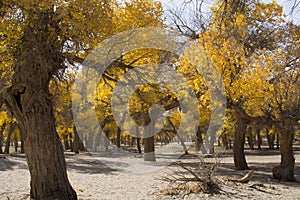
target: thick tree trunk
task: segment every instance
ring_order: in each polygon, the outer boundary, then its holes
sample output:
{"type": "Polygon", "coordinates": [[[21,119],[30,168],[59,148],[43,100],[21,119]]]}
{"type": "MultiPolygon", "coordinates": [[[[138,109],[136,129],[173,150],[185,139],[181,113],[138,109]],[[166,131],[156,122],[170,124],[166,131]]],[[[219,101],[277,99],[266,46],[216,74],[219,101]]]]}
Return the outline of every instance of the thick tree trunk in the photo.
{"type": "Polygon", "coordinates": [[[295,181],[294,173],[294,169],[295,161],[293,150],[294,131],[294,127],[293,123],[289,120],[287,120],[283,123],[285,123],[281,129],[282,130],[280,140],[280,145],[281,161],[280,165],[273,168],[273,177],[280,180],[287,181],[295,181]]]}
{"type": "Polygon", "coordinates": [[[249,169],[247,164],[244,152],[245,134],[247,126],[247,125],[242,119],[238,119],[235,126],[234,141],[233,147],[234,159],[235,169],[238,170],[244,170],[249,169]]]}
{"type": "Polygon", "coordinates": [[[56,45],[49,37],[56,37],[52,35],[53,31],[49,31],[49,26],[55,26],[55,22],[51,18],[51,11],[45,13],[30,13],[27,18],[30,23],[25,27],[23,36],[21,40],[22,49],[15,66],[12,81],[12,86],[7,89],[5,97],[6,103],[9,109],[17,119],[24,134],[24,143],[26,151],[26,157],[31,178],[30,185],[31,186],[30,195],[30,199],[49,199],[70,200],[77,199],[76,194],[69,182],[67,176],[63,148],[58,135],[56,131],[55,122],[51,100],[51,95],[49,92],[49,83],[55,70],[55,63],[59,62],[60,53],[54,49],[56,45]]]}
{"type": "Polygon", "coordinates": [[[155,153],[154,136],[150,136],[152,137],[144,138],[144,161],[154,161],[152,162],[156,161],[155,153]]]}

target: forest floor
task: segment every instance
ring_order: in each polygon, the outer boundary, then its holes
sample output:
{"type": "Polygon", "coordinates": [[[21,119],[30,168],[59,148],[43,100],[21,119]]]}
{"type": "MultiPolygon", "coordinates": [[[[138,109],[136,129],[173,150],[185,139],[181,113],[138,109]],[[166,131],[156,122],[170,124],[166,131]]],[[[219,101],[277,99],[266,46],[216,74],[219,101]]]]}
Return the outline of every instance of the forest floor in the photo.
{"type": "MultiPolygon", "coordinates": [[[[249,167],[255,171],[253,176],[250,182],[244,184],[225,180],[239,178],[245,175],[248,171],[235,171],[231,151],[218,153],[218,164],[215,172],[214,179],[219,182],[220,188],[217,194],[210,194],[201,192],[197,194],[179,190],[171,194],[164,192],[171,188],[169,183],[162,180],[167,174],[171,174],[179,168],[178,166],[170,165],[166,167],[167,162],[157,162],[157,164],[147,163],[142,162],[142,156],[138,155],[127,157],[121,154],[109,154],[94,156],[88,153],[76,155],[69,152],[65,154],[68,167],[69,180],[76,191],[79,199],[86,200],[131,199],[129,200],[152,199],[284,199],[300,199],[300,148],[296,146],[295,151],[296,166],[295,167],[295,176],[298,181],[290,183],[286,182],[280,182],[272,178],[272,168],[280,163],[280,155],[278,150],[246,150],[246,157],[249,167]]],[[[29,199],[30,184],[30,176],[24,154],[11,154],[6,156],[0,155],[0,178],[1,182],[0,193],[0,200],[14,200],[29,199]]],[[[192,165],[199,162],[199,159],[189,155],[177,159],[182,163],[188,164],[192,165]]],[[[215,158],[203,158],[203,162],[210,163],[215,162],[215,158]]]]}

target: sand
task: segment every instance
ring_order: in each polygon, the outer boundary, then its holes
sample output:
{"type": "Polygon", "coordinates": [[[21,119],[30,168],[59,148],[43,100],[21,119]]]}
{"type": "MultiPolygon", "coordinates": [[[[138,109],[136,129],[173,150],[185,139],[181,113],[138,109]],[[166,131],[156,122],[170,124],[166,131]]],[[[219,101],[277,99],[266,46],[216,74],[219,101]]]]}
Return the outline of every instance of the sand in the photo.
{"type": "MultiPolygon", "coordinates": [[[[109,154],[94,156],[86,153],[75,155],[70,152],[66,153],[66,159],[68,166],[68,173],[69,179],[73,187],[76,191],[79,199],[86,200],[108,200],[143,199],[147,200],[158,199],[286,199],[300,199],[300,182],[289,183],[276,181],[272,178],[271,169],[280,162],[279,152],[275,150],[271,151],[256,151],[246,151],[246,157],[250,168],[255,170],[255,174],[249,183],[244,184],[224,181],[226,177],[235,178],[241,177],[248,171],[233,171],[233,159],[230,153],[219,155],[221,159],[216,171],[216,179],[222,181],[220,194],[214,194],[214,195],[202,193],[196,194],[188,194],[184,191],[171,195],[165,195],[160,191],[169,188],[168,183],[162,180],[166,173],[172,173],[172,171],[178,169],[174,166],[169,166],[165,167],[166,160],[160,159],[154,167],[149,163],[144,163],[140,155],[126,157],[121,154],[109,154]]],[[[10,199],[14,200],[29,199],[29,190],[30,176],[26,162],[25,156],[21,154],[13,154],[0,157],[0,178],[1,182],[0,193],[0,200],[4,200],[10,199]]],[[[295,151],[296,164],[295,169],[295,176],[300,181],[300,151],[295,151]]],[[[180,162],[193,163],[198,161],[192,157],[183,157],[180,162]]],[[[206,162],[213,162],[214,158],[205,158],[206,162]]]]}

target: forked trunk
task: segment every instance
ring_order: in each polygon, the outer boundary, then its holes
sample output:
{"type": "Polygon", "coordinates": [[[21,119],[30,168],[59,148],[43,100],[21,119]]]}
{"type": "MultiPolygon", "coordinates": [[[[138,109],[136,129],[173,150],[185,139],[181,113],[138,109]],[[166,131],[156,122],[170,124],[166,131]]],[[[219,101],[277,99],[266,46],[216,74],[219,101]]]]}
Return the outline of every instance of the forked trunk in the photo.
{"type": "Polygon", "coordinates": [[[234,138],[233,151],[234,155],[234,159],[235,169],[238,170],[244,170],[249,169],[247,164],[244,152],[245,134],[247,126],[247,125],[243,120],[239,119],[238,119],[235,126],[234,138]]]}
{"type": "Polygon", "coordinates": [[[280,165],[273,168],[273,177],[280,180],[287,181],[295,181],[294,173],[294,169],[295,161],[293,150],[294,131],[294,127],[292,122],[288,120],[286,120],[281,130],[282,130],[280,140],[280,145],[281,161],[280,165]]]}

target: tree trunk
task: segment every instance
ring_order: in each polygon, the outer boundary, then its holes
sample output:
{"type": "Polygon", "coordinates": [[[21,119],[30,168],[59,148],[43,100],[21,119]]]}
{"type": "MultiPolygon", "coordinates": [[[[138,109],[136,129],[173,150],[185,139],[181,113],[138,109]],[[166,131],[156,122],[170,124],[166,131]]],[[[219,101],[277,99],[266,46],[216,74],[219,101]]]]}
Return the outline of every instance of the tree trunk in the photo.
{"type": "Polygon", "coordinates": [[[83,143],[81,139],[78,134],[76,127],[74,125],[73,129],[74,134],[73,149],[72,149],[75,154],[78,154],[80,150],[81,151],[86,151],[86,148],[85,148],[83,143]]]}
{"type": "Polygon", "coordinates": [[[24,133],[23,132],[19,127],[21,139],[21,152],[19,153],[25,153],[24,142],[24,133]]]}
{"type": "Polygon", "coordinates": [[[6,142],[4,153],[7,154],[9,154],[10,150],[11,138],[12,134],[15,129],[15,123],[11,122],[13,123],[10,123],[10,127],[9,128],[7,137],[6,142]]]}
{"type": "Polygon", "coordinates": [[[273,133],[270,134],[269,131],[268,127],[266,127],[266,136],[269,148],[270,149],[274,149],[275,134],[273,133]]]}
{"type": "Polygon", "coordinates": [[[188,150],[183,139],[180,135],[181,134],[177,134],[177,136],[182,146],[185,153],[183,154],[188,155],[188,150]]]}
{"type": "Polygon", "coordinates": [[[260,131],[261,131],[259,127],[256,128],[257,142],[258,150],[261,150],[261,146],[262,142],[260,131]]]}
{"type": "Polygon", "coordinates": [[[144,161],[154,161],[152,162],[156,161],[155,152],[154,140],[154,136],[150,136],[152,137],[144,138],[144,161]]]}
{"type": "Polygon", "coordinates": [[[18,138],[16,134],[14,136],[14,145],[15,153],[19,152],[18,151],[18,138]]]}
{"type": "Polygon", "coordinates": [[[121,145],[121,130],[119,126],[117,129],[117,132],[116,145],[118,148],[119,149],[121,145]]]}
{"type": "Polygon", "coordinates": [[[247,164],[244,152],[245,134],[247,126],[247,125],[242,119],[238,119],[235,125],[234,140],[233,148],[234,158],[235,169],[238,170],[244,170],[249,169],[247,164]]]}
{"type": "Polygon", "coordinates": [[[63,134],[63,138],[64,148],[65,150],[69,150],[70,148],[68,136],[68,133],[64,133],[66,134],[63,134]]]}
{"type": "Polygon", "coordinates": [[[280,180],[287,181],[295,181],[294,174],[294,170],[295,160],[294,156],[293,149],[294,131],[295,132],[293,123],[288,119],[289,120],[286,120],[281,128],[282,132],[281,131],[280,144],[281,161],[280,165],[273,168],[273,177],[280,180]]]}
{"type": "Polygon", "coordinates": [[[3,153],[2,149],[4,138],[4,137],[3,133],[6,127],[6,123],[2,124],[2,125],[0,129],[0,153],[2,154],[3,153]]]}
{"type": "Polygon", "coordinates": [[[196,144],[196,151],[199,152],[201,148],[201,147],[203,144],[203,140],[201,132],[201,128],[202,127],[198,126],[196,134],[195,142],[196,144]]]}
{"type": "Polygon", "coordinates": [[[249,146],[250,149],[253,150],[254,150],[254,146],[253,137],[252,128],[250,127],[249,126],[247,134],[247,138],[249,146]]]}
{"type": "Polygon", "coordinates": [[[140,153],[142,153],[140,141],[141,141],[139,129],[140,128],[136,127],[136,137],[137,147],[138,153],[142,154],[140,153]]]}
{"type": "Polygon", "coordinates": [[[56,131],[55,122],[51,100],[51,95],[49,92],[49,83],[55,70],[55,65],[60,57],[60,52],[55,48],[56,44],[49,37],[56,37],[50,34],[54,32],[49,30],[51,28],[57,23],[53,21],[51,12],[39,11],[39,13],[35,12],[31,13],[27,16],[27,20],[31,22],[24,28],[24,32],[20,44],[22,48],[14,66],[14,73],[12,79],[12,86],[6,90],[5,98],[7,106],[17,119],[21,130],[24,134],[24,144],[26,151],[26,157],[31,178],[30,185],[31,186],[30,195],[30,199],[49,199],[70,200],[77,199],[76,193],[71,186],[68,180],[66,170],[66,166],[62,144],[56,131]]]}

